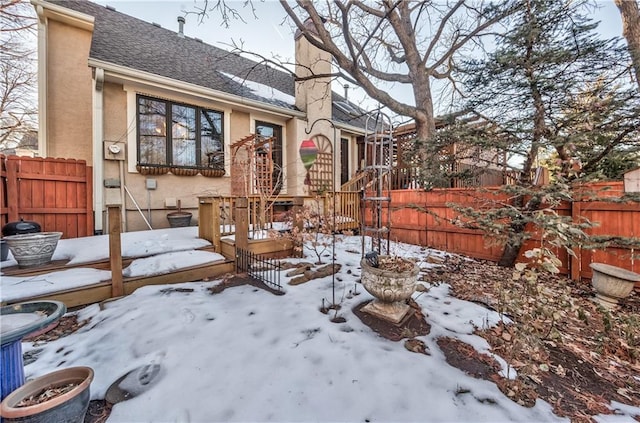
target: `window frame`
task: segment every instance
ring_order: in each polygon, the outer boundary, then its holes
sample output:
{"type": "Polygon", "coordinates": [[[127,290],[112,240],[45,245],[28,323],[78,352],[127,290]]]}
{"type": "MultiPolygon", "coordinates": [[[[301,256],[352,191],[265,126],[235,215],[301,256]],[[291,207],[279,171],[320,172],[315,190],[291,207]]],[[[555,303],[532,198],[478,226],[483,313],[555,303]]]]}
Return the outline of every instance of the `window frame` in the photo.
{"type": "MultiPolygon", "coordinates": [[[[136,166],[139,168],[149,168],[197,170],[208,170],[224,174],[225,170],[224,112],[219,110],[199,106],[170,100],[137,93],[136,98],[136,149],[137,153],[136,166]],[[165,163],[146,163],[142,161],[141,142],[141,138],[148,135],[141,135],[141,118],[140,107],[144,100],[164,103],[164,123],[165,163]],[[182,165],[174,164],[174,146],[173,127],[174,123],[172,119],[174,106],[192,109],[195,111],[195,125],[194,129],[195,137],[195,144],[194,148],[195,160],[195,165],[182,165]],[[216,114],[220,124],[219,138],[220,148],[219,152],[222,153],[222,159],[215,162],[213,166],[202,157],[203,138],[202,129],[202,119],[205,114],[216,114]]],[[[211,137],[214,141],[217,138],[211,137]]]]}

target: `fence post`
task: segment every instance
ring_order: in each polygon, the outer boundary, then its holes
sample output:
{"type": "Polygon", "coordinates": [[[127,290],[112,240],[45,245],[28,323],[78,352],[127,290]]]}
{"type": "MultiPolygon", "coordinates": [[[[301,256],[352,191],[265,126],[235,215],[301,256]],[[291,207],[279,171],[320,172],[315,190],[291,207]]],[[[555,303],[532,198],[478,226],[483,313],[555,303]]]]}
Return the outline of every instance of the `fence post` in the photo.
{"type": "Polygon", "coordinates": [[[248,235],[249,231],[248,210],[248,199],[245,197],[236,198],[236,217],[235,221],[236,225],[235,241],[236,249],[240,248],[241,249],[248,250],[248,235]]]}
{"type": "MultiPolygon", "coordinates": [[[[569,254],[569,263],[567,263],[569,267],[569,271],[571,280],[576,281],[581,281],[581,275],[582,251],[581,245],[572,249],[575,255],[576,256],[569,254]]],[[[571,201],[571,215],[573,223],[579,222],[581,217],[581,201],[571,201]]]]}
{"type": "Polygon", "coordinates": [[[19,220],[18,199],[19,193],[18,193],[17,170],[19,163],[17,157],[16,159],[9,157],[6,161],[7,187],[7,199],[8,203],[7,206],[8,212],[7,221],[10,222],[19,220]]]}
{"type": "Polygon", "coordinates": [[[124,295],[122,268],[121,239],[121,206],[117,205],[108,205],[109,241],[109,248],[110,266],[112,274],[112,297],[119,297],[124,295]]]}

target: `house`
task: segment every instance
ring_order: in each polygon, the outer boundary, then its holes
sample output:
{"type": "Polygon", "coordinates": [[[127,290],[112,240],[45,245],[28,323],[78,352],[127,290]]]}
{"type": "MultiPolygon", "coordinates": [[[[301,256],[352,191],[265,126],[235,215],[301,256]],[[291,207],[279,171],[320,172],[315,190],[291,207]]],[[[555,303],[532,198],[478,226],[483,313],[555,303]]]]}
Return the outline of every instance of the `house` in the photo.
{"type": "Polygon", "coordinates": [[[624,173],[623,179],[624,181],[624,192],[631,193],[636,193],[640,192],[640,167],[638,168],[632,169],[624,173]]]}
{"type": "MultiPolygon", "coordinates": [[[[93,166],[95,231],[100,234],[105,226],[107,204],[121,204],[123,209],[123,228],[128,231],[146,229],[146,220],[154,229],[169,226],[164,216],[177,207],[197,213],[198,195],[244,195],[261,188],[262,182],[247,177],[246,165],[257,167],[247,154],[260,155],[261,177],[271,177],[269,188],[282,197],[306,195],[321,187],[336,187],[354,175],[360,162],[363,127],[360,110],[332,90],[329,78],[294,81],[292,75],[184,35],[180,18],[175,32],[88,1],[31,0],[38,17],[39,156],[84,159],[93,166]],[[299,154],[300,142],[311,138],[319,149],[311,185],[305,185],[307,173],[299,154]],[[244,179],[247,192],[233,192],[238,185],[231,182],[244,179]]],[[[330,73],[332,57],[311,45],[304,37],[297,34],[295,44],[298,72],[330,73]]]]}

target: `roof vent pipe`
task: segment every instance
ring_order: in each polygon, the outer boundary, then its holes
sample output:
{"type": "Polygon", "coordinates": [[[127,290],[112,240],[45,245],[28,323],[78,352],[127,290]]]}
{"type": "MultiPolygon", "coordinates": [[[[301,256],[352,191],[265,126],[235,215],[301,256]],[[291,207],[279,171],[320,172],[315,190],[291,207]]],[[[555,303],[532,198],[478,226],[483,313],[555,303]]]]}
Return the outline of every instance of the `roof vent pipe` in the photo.
{"type": "Polygon", "coordinates": [[[345,101],[348,101],[348,92],[350,87],[349,84],[345,84],[343,85],[344,91],[344,95],[345,101]]]}
{"type": "Polygon", "coordinates": [[[179,25],[178,36],[183,37],[184,37],[184,29],[185,19],[183,16],[179,16],[177,19],[179,25]]]}

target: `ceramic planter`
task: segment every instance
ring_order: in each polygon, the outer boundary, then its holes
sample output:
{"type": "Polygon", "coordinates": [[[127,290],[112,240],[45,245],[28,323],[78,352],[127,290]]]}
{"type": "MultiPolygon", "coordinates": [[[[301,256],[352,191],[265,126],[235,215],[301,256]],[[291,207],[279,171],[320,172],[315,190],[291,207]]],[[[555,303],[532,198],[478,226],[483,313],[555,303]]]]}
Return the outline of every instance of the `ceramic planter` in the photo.
{"type": "Polygon", "coordinates": [[[50,262],[58,242],[62,235],[62,232],[42,232],[38,233],[34,233],[9,236],[3,238],[6,242],[20,268],[32,267],[42,265],[50,262]]]}
{"type": "Polygon", "coordinates": [[[4,423],[83,423],[90,399],[90,385],[93,379],[94,371],[88,367],[73,367],[53,372],[27,382],[7,396],[0,405],[0,415],[4,423]],[[71,391],[33,405],[22,407],[16,406],[24,399],[29,398],[49,389],[65,386],[72,383],[77,385],[71,391]]]}
{"type": "MultiPolygon", "coordinates": [[[[364,258],[361,262],[362,273],[361,281],[365,289],[376,298],[376,299],[361,309],[375,316],[389,321],[395,324],[400,323],[406,315],[410,308],[406,303],[415,290],[417,282],[417,277],[420,270],[418,265],[414,263],[414,267],[409,270],[401,272],[373,267],[364,258]]],[[[380,256],[381,260],[385,256],[380,256]]]]}
{"type": "Polygon", "coordinates": [[[601,263],[591,263],[590,266],[593,270],[592,285],[596,292],[596,300],[599,304],[608,309],[615,309],[619,301],[629,296],[634,289],[635,283],[640,282],[640,274],[618,267],[601,263]]]}

